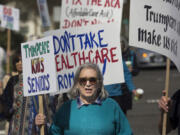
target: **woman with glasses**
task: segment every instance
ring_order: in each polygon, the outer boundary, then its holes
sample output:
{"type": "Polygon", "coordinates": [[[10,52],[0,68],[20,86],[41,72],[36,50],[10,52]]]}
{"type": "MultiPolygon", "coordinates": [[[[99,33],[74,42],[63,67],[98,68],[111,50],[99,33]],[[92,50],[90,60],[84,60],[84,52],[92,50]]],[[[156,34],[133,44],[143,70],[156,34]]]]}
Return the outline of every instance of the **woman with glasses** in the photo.
{"type": "MultiPolygon", "coordinates": [[[[113,99],[108,98],[108,95],[104,88],[103,83],[103,77],[99,68],[96,64],[86,63],[88,64],[81,65],[77,70],[75,74],[74,80],[74,84],[72,88],[68,94],[71,100],[67,101],[61,106],[54,116],[53,122],[49,130],[49,135],[116,135],[131,135],[132,132],[127,119],[118,105],[113,99]]],[[[35,121],[36,125],[40,125],[45,124],[45,118],[42,114],[38,114],[35,121]]]]}

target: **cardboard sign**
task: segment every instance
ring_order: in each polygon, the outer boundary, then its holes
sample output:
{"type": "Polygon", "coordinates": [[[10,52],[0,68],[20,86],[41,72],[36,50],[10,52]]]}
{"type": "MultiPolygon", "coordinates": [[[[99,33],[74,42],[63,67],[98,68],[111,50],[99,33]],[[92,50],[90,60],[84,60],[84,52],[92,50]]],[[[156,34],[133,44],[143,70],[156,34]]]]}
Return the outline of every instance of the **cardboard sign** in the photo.
{"type": "Polygon", "coordinates": [[[116,29],[120,30],[121,24],[122,12],[123,4],[123,0],[95,0],[97,1],[91,0],[63,0],[62,2],[61,21],[61,28],[66,29],[66,28],[79,27],[87,26],[96,24],[107,23],[117,22],[118,27],[120,27],[116,29]]]}
{"type": "Polygon", "coordinates": [[[56,69],[55,65],[54,54],[53,41],[51,36],[29,42],[23,43],[21,45],[22,60],[23,72],[23,88],[24,96],[29,96],[43,94],[49,93],[53,93],[57,91],[56,77],[56,69]]]}
{"type": "Polygon", "coordinates": [[[104,84],[108,84],[124,82],[124,78],[122,62],[121,51],[119,37],[120,34],[116,27],[118,25],[113,23],[108,23],[110,24],[105,24],[97,25],[81,28],[63,29],[46,32],[45,35],[52,35],[53,37],[54,51],[56,67],[57,74],[56,79],[57,77],[58,88],[60,92],[67,92],[71,88],[73,84],[73,80],[75,73],[76,69],[81,65],[85,63],[93,63],[98,64],[104,76],[104,84]]]}
{"type": "Polygon", "coordinates": [[[4,28],[7,28],[13,30],[19,31],[19,9],[9,7],[1,5],[0,6],[0,26],[4,28]]]}
{"type": "Polygon", "coordinates": [[[129,44],[132,46],[142,48],[156,52],[166,56],[170,58],[175,64],[178,70],[180,71],[180,2],[178,1],[156,0],[133,0],[131,1],[130,10],[130,34],[129,39],[130,37],[129,44]]]}

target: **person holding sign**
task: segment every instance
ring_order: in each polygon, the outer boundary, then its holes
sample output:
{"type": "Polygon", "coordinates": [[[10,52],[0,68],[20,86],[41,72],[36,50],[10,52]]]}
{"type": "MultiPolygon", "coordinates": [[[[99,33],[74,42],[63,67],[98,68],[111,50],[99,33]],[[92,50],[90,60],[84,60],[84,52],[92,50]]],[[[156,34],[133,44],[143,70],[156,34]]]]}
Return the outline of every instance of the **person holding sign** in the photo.
{"type": "MultiPolygon", "coordinates": [[[[139,69],[137,65],[136,55],[134,51],[129,48],[131,47],[129,47],[127,39],[123,36],[121,36],[121,43],[122,57],[125,62],[125,63],[128,68],[128,69],[132,76],[133,77],[138,75],[140,70],[139,69]]],[[[126,114],[128,110],[132,109],[133,99],[132,93],[127,86],[126,82],[121,84],[122,94],[121,99],[123,99],[119,102],[121,102],[120,105],[124,111],[125,113],[126,114]]]]}
{"type": "Polygon", "coordinates": [[[162,130],[162,122],[163,118],[162,116],[164,115],[162,115],[164,111],[168,113],[167,121],[167,125],[166,132],[169,133],[170,131],[175,129],[178,128],[178,135],[180,135],[180,121],[179,123],[180,116],[179,111],[180,113],[180,90],[177,90],[173,95],[171,98],[167,98],[164,96],[161,97],[158,103],[160,109],[162,113],[161,114],[161,118],[159,124],[159,130],[161,134],[162,130]]]}
{"type": "Polygon", "coordinates": [[[124,73],[125,81],[126,85],[123,84],[125,83],[119,83],[107,85],[105,85],[105,88],[108,92],[110,97],[117,101],[119,105],[122,109],[125,115],[126,113],[127,115],[127,110],[130,109],[131,109],[132,105],[132,97],[126,97],[126,95],[125,91],[122,90],[127,89],[135,95],[136,94],[136,90],[134,85],[132,81],[132,76],[128,69],[128,68],[123,60],[123,65],[124,73]],[[125,87],[127,88],[124,88],[125,87]]]}
{"type": "Polygon", "coordinates": [[[121,37],[121,43],[122,57],[126,64],[130,72],[131,72],[132,76],[136,76],[138,75],[140,70],[139,70],[138,66],[135,52],[131,49],[130,48],[128,45],[127,39],[125,37],[121,37]]]}
{"type": "Polygon", "coordinates": [[[23,86],[22,67],[22,61],[20,51],[18,52],[16,52],[14,57],[13,58],[13,65],[15,65],[18,73],[18,75],[12,76],[7,83],[7,84],[4,91],[0,98],[1,114],[2,119],[5,119],[9,121],[9,126],[8,135],[35,135],[36,129],[35,131],[34,117],[36,113],[35,104],[32,99],[34,97],[23,97],[23,86]]]}
{"type": "MultiPolygon", "coordinates": [[[[126,117],[115,100],[108,98],[108,95],[103,85],[103,77],[99,68],[96,64],[87,63],[80,66],[77,70],[75,74],[74,80],[74,84],[72,88],[68,94],[71,99],[63,104],[58,110],[54,116],[54,120],[49,130],[49,135],[70,135],[74,134],[79,135],[115,135],[113,134],[120,135],[133,135],[128,121],[126,117]]],[[[42,114],[38,114],[35,121],[37,125],[45,124],[44,123],[45,118],[42,114]]]]}

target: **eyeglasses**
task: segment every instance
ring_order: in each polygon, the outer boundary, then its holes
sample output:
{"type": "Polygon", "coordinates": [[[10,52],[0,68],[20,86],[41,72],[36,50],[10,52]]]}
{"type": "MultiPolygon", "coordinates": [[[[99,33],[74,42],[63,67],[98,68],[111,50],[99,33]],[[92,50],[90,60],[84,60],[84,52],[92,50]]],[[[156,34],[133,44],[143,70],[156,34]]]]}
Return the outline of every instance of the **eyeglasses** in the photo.
{"type": "Polygon", "coordinates": [[[95,85],[97,82],[97,78],[95,77],[91,77],[89,78],[79,78],[79,83],[81,86],[85,86],[87,83],[88,80],[90,84],[91,85],[95,85]]]}

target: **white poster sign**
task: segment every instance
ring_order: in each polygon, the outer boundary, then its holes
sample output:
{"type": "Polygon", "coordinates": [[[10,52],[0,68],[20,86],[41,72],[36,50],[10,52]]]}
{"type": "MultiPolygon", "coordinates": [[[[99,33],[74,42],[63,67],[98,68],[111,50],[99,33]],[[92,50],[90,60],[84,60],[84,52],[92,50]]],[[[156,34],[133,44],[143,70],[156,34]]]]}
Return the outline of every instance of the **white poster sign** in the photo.
{"type": "Polygon", "coordinates": [[[170,58],[175,64],[179,71],[180,71],[180,2],[176,1],[158,0],[131,0],[130,11],[130,37],[129,44],[132,46],[138,47],[157,52],[170,58]]]}
{"type": "Polygon", "coordinates": [[[82,28],[61,29],[59,30],[51,31],[44,33],[47,35],[53,35],[54,52],[55,58],[56,68],[57,74],[56,79],[57,77],[58,88],[60,92],[65,92],[71,88],[73,84],[73,80],[75,73],[76,69],[81,65],[88,62],[98,64],[104,76],[104,83],[107,84],[117,83],[124,82],[124,78],[122,62],[121,51],[119,37],[119,32],[117,29],[117,24],[109,23],[110,24],[105,24],[90,26],[82,28]]]}
{"type": "Polygon", "coordinates": [[[57,91],[56,76],[56,71],[54,55],[54,50],[52,36],[50,36],[45,38],[44,38],[28,42],[24,43],[21,44],[22,61],[23,69],[23,88],[24,96],[29,96],[43,94],[49,93],[53,93],[57,91]]]}
{"type": "Polygon", "coordinates": [[[63,0],[62,2],[61,21],[61,28],[65,29],[68,28],[77,27],[81,27],[91,25],[104,23],[108,23],[117,22],[118,29],[119,31],[121,26],[122,12],[123,4],[123,0],[80,0],[63,0]]]}
{"type": "Polygon", "coordinates": [[[42,23],[44,27],[48,26],[52,26],[51,25],[48,9],[47,2],[46,0],[37,0],[39,11],[42,23]]]}
{"type": "Polygon", "coordinates": [[[1,27],[17,31],[19,31],[19,9],[9,7],[1,5],[0,6],[0,27],[1,27]]]}

